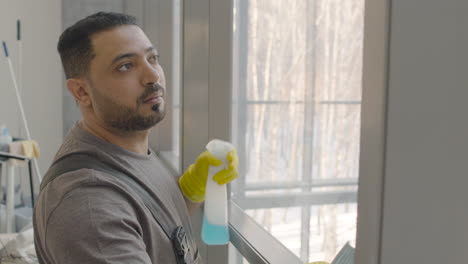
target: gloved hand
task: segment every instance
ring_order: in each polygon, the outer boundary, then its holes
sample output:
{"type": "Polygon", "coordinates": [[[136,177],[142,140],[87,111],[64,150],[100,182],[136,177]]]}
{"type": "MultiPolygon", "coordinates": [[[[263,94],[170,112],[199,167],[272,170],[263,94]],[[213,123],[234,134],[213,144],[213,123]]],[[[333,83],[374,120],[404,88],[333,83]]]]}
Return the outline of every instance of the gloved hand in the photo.
{"type": "MultiPolygon", "coordinates": [[[[199,155],[195,163],[190,165],[189,167],[179,179],[179,184],[184,195],[193,202],[202,202],[205,198],[205,191],[208,174],[209,166],[219,166],[223,163],[209,152],[205,151],[199,155]]],[[[213,176],[213,180],[222,186],[238,177],[238,157],[235,150],[231,150],[227,155],[228,167],[220,171],[213,176]]]]}

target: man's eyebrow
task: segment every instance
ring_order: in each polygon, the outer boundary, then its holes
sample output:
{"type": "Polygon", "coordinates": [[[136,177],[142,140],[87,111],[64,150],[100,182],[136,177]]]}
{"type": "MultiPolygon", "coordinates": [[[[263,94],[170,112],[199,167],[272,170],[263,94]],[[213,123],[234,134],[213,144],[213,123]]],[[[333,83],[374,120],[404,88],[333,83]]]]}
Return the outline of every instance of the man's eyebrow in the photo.
{"type": "Polygon", "coordinates": [[[145,53],[148,53],[152,51],[155,51],[157,55],[157,53],[156,48],[154,46],[150,46],[150,47],[146,49],[145,53]]]}
{"type": "MultiPolygon", "coordinates": [[[[137,56],[137,54],[135,53],[124,53],[119,55],[113,59],[111,64],[113,64],[120,60],[127,58],[129,58],[137,56]]],[[[156,49],[152,46],[151,46],[145,50],[145,53],[148,53],[152,51],[156,51],[156,49]]]]}
{"type": "Polygon", "coordinates": [[[127,58],[134,57],[138,55],[135,53],[124,53],[119,55],[113,59],[111,64],[113,64],[119,61],[120,60],[127,58]]]}

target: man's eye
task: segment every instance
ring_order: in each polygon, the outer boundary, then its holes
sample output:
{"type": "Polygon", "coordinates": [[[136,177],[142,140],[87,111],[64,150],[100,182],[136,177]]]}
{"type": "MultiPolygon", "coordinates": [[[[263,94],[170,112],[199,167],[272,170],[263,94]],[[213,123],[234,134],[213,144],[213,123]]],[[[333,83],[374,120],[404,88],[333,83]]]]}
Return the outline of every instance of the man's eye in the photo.
{"type": "Polygon", "coordinates": [[[123,72],[129,71],[132,67],[132,64],[131,63],[127,63],[125,64],[124,64],[118,67],[118,71],[123,72]]]}
{"type": "Polygon", "coordinates": [[[159,60],[159,56],[157,55],[152,55],[154,56],[150,56],[148,60],[149,60],[149,62],[154,64],[158,62],[159,60]]]}

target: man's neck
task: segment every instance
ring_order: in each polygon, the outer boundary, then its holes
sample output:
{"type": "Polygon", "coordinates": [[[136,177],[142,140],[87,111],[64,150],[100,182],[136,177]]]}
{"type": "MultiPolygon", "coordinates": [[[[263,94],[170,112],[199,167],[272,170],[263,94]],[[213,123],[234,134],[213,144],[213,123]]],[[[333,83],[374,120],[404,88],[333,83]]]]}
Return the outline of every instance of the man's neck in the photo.
{"type": "Polygon", "coordinates": [[[78,124],[81,128],[99,138],[106,141],[123,148],[129,151],[145,155],[149,154],[148,153],[148,139],[149,131],[142,131],[124,132],[109,128],[89,122],[84,120],[80,120],[78,124]]]}

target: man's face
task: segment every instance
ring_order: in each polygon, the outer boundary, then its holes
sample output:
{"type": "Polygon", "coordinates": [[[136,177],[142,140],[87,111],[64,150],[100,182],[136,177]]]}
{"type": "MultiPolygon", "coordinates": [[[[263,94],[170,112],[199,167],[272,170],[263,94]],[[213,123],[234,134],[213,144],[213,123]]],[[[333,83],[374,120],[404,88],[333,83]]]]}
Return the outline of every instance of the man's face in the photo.
{"type": "Polygon", "coordinates": [[[93,111],[98,119],[102,121],[108,126],[121,131],[134,131],[147,130],[163,119],[165,114],[165,105],[163,97],[165,93],[165,79],[163,69],[159,64],[157,52],[141,29],[132,25],[125,25],[99,33],[91,37],[93,49],[95,55],[90,64],[88,78],[93,111]]]}

